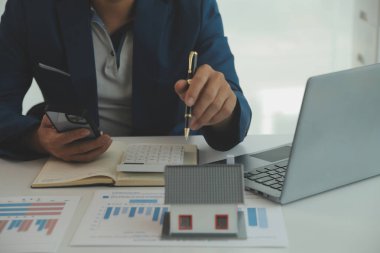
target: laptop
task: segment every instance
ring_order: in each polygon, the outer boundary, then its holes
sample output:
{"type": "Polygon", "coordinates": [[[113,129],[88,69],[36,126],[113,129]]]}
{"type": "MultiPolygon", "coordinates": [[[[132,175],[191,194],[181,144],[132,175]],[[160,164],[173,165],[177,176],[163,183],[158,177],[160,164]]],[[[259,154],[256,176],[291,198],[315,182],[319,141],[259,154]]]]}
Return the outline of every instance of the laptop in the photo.
{"type": "Polygon", "coordinates": [[[380,64],[363,67],[312,77],[308,80],[305,91],[294,138],[292,144],[276,147],[256,153],[242,155],[235,158],[235,163],[244,164],[246,189],[253,191],[273,201],[284,204],[298,200],[380,174],[380,165],[379,161],[380,151],[380,64]]]}

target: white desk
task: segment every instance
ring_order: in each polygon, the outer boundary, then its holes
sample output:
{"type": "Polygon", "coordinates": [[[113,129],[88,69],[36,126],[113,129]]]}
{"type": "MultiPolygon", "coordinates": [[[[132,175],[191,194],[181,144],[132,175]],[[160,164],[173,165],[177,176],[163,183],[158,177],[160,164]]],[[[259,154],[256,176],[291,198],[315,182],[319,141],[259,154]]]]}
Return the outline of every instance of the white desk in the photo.
{"type": "MultiPolygon", "coordinates": [[[[73,195],[82,197],[81,201],[58,252],[72,253],[135,252],[181,252],[185,253],[194,252],[248,252],[298,252],[302,253],[309,252],[379,253],[380,247],[380,177],[376,177],[284,206],[283,211],[290,246],[286,248],[241,248],[232,250],[231,248],[164,248],[138,247],[130,248],[114,247],[110,248],[100,247],[69,247],[73,235],[92,198],[93,191],[103,189],[111,189],[107,187],[92,187],[49,189],[31,189],[30,185],[44,163],[45,159],[27,162],[11,162],[0,159],[0,196],[41,195],[73,195]]],[[[198,145],[200,152],[200,163],[224,158],[227,153],[237,155],[247,152],[251,152],[290,142],[292,136],[249,136],[243,143],[226,153],[214,151],[207,146],[202,137],[192,137],[190,141],[198,145]]],[[[157,137],[153,138],[143,137],[130,137],[126,138],[117,138],[130,142],[149,142],[172,143],[183,142],[183,137],[157,137]]]]}

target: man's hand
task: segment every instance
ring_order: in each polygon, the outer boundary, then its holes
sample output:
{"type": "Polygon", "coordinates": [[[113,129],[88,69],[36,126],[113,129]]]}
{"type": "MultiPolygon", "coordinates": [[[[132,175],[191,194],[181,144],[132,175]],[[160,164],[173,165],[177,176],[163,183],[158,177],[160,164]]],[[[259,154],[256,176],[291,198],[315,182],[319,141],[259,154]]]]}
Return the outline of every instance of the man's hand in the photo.
{"type": "Polygon", "coordinates": [[[237,99],[234,93],[231,89],[223,74],[214,70],[210,65],[202,65],[197,70],[189,86],[185,80],[179,80],[175,85],[175,91],[187,106],[192,106],[192,119],[189,127],[193,130],[197,130],[204,126],[222,127],[228,123],[231,118],[232,114],[236,105],[237,99]]]}
{"type": "Polygon", "coordinates": [[[112,141],[109,135],[104,134],[97,138],[98,139],[75,142],[89,135],[90,133],[88,129],[78,129],[62,133],[57,132],[45,114],[39,127],[30,137],[29,145],[35,150],[41,153],[47,153],[65,161],[76,162],[88,162],[94,160],[108,149],[112,142],[112,141]]]}

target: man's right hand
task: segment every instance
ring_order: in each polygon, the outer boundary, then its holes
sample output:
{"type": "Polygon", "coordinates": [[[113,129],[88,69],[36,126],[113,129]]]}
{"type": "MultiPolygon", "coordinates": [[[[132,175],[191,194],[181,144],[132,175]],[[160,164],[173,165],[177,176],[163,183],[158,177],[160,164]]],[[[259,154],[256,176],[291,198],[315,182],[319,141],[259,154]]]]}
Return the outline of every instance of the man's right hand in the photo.
{"type": "Polygon", "coordinates": [[[76,142],[76,141],[86,137],[90,134],[89,130],[84,128],[60,133],[57,132],[46,115],[45,114],[38,129],[31,134],[29,141],[30,147],[36,151],[42,153],[46,153],[68,162],[88,162],[94,160],[108,149],[112,142],[110,135],[103,134],[96,139],[76,142]]]}

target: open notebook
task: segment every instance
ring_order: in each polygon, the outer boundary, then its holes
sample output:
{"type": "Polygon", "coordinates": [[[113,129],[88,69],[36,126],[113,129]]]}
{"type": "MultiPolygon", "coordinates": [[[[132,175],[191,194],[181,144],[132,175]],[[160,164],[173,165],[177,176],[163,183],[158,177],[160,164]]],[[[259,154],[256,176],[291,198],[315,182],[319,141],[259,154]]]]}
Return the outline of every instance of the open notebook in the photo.
{"type": "MultiPolygon", "coordinates": [[[[141,172],[136,171],[134,172],[124,172],[115,170],[118,166],[132,157],[128,155],[128,151],[135,151],[142,147],[146,149],[155,149],[158,147],[165,147],[163,148],[182,152],[182,157],[176,157],[175,163],[190,165],[196,165],[198,162],[198,151],[196,145],[188,144],[127,144],[118,141],[114,141],[109,149],[95,161],[88,163],[68,163],[52,157],[47,161],[34,181],[32,185],[33,188],[93,185],[102,184],[118,186],[160,186],[164,185],[163,173],[159,172],[145,172],[152,171],[153,166],[151,154],[148,151],[145,155],[140,152],[139,159],[144,159],[150,161],[148,170],[144,170],[142,166],[139,167],[141,172]]],[[[163,160],[158,157],[156,161],[157,167],[161,168],[163,160]]],[[[132,158],[137,160],[137,157],[132,158]]]]}

